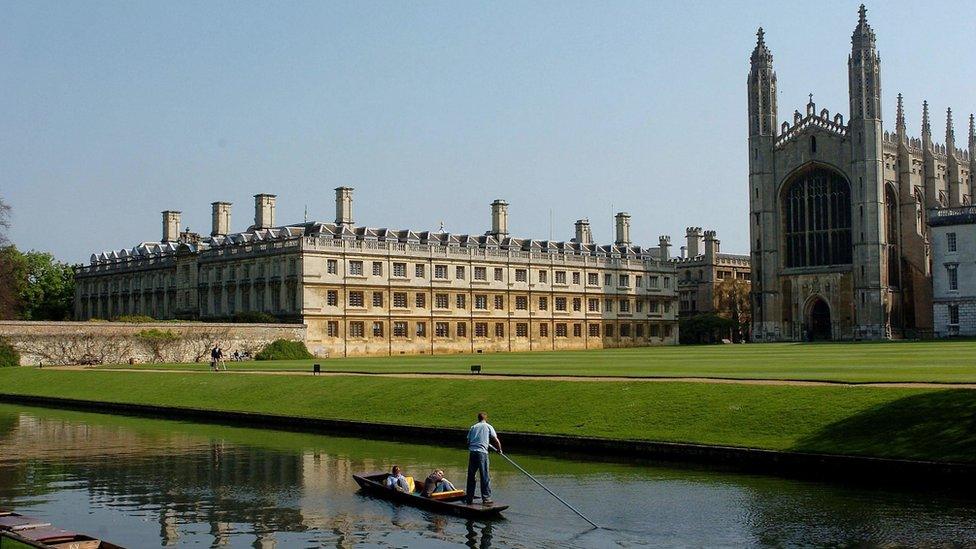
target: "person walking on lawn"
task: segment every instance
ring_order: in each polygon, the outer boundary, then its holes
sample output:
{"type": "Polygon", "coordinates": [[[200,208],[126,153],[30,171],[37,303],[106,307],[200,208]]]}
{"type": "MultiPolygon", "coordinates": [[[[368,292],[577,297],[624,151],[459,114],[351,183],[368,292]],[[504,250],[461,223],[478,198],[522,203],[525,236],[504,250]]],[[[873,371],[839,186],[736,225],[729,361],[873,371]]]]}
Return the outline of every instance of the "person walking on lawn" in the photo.
{"type": "Polygon", "coordinates": [[[480,488],[483,504],[492,504],[491,491],[488,454],[490,442],[494,442],[494,447],[501,455],[502,446],[495,430],[487,421],[488,416],[487,412],[478,412],[478,422],[471,427],[468,434],[469,459],[466,490],[466,503],[473,504],[476,472],[480,477],[480,488]]]}

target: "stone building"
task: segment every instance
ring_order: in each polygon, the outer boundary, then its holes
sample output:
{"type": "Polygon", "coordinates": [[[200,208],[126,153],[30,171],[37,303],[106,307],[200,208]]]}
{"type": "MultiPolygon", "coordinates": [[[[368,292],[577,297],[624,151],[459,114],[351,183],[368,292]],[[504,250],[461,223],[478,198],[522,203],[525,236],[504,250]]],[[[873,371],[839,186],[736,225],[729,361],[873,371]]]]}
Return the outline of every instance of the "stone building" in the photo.
{"type": "MultiPolygon", "coordinates": [[[[714,230],[702,231],[701,227],[687,227],[686,232],[686,245],[679,256],[672,259],[676,269],[680,317],[688,317],[704,313],[717,313],[728,314],[734,305],[721,302],[721,287],[737,280],[748,293],[750,285],[750,256],[720,253],[720,243],[714,230]]],[[[741,311],[744,315],[748,315],[748,311],[741,311]]]]}
{"type": "Polygon", "coordinates": [[[588,220],[577,220],[575,236],[569,243],[515,238],[508,233],[508,203],[498,199],[491,204],[491,229],[482,236],[355,226],[352,214],[352,188],[337,187],[335,223],[308,222],[290,225],[275,224],[275,195],[256,194],[254,224],[242,233],[230,232],[230,203],[213,202],[213,229],[209,237],[180,230],[180,211],[163,211],[163,240],[91,256],[91,264],[78,271],[75,307],[76,319],[109,318],[127,314],[149,315],[155,318],[224,319],[240,312],[259,311],[306,324],[309,348],[320,355],[338,356],[580,349],[677,343],[675,269],[668,256],[668,239],[662,236],[659,248],[644,248],[631,244],[629,214],[616,214],[616,242],[608,245],[593,244],[588,220]]]}
{"type": "Polygon", "coordinates": [[[758,341],[821,339],[886,339],[930,335],[933,326],[930,256],[926,212],[931,208],[969,205],[973,193],[974,129],[970,116],[969,151],[957,148],[950,109],[944,144],[934,143],[927,104],[923,103],[921,138],[909,137],[900,94],[897,105],[893,132],[884,129],[881,105],[881,68],[874,35],[861,5],[848,62],[849,86],[849,120],[814,105],[812,94],[804,112],[795,111],[791,121],[778,126],[776,79],[772,56],[760,28],[748,78],[749,178],[753,305],[753,338],[758,341]]]}
{"type": "Polygon", "coordinates": [[[936,337],[976,336],[976,206],[934,209],[928,215],[931,236],[933,267],[933,298],[934,330],[936,337]]]}

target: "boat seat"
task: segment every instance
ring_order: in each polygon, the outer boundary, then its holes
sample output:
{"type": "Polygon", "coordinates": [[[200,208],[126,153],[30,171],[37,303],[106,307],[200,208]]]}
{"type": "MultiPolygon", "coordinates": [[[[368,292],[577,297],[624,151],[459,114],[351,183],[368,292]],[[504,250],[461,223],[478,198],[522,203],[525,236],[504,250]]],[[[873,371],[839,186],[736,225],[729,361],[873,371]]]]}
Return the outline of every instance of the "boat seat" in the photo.
{"type": "Polygon", "coordinates": [[[440,500],[448,500],[462,497],[466,494],[464,490],[455,490],[451,491],[441,492],[431,494],[430,497],[431,499],[440,500]]]}

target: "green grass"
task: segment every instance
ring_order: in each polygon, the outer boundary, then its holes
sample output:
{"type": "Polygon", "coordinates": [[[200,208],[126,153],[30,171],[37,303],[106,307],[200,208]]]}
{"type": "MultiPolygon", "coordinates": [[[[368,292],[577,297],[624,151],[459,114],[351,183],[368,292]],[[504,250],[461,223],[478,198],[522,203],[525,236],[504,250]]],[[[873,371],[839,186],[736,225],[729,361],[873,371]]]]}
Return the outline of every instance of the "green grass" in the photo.
{"type": "Polygon", "coordinates": [[[94,370],[60,371],[15,368],[0,370],[0,392],[158,405],[426,426],[467,427],[478,410],[487,409],[500,432],[521,432],[709,444],[912,459],[976,461],[976,391],[836,386],[769,386],[689,383],[599,382],[582,383],[561,381],[341,377],[208,375],[94,370]]]}
{"type": "MultiPolygon", "coordinates": [[[[511,374],[602,376],[704,377],[865,382],[901,381],[957,383],[976,382],[976,341],[935,341],[929,342],[782,344],[653,347],[584,351],[407,356],[228,363],[230,370],[280,370],[309,371],[313,363],[319,363],[328,371],[455,373],[469,373],[471,364],[482,364],[485,373],[511,374]]],[[[136,367],[174,369],[208,369],[207,364],[147,364],[136,367]]]]}

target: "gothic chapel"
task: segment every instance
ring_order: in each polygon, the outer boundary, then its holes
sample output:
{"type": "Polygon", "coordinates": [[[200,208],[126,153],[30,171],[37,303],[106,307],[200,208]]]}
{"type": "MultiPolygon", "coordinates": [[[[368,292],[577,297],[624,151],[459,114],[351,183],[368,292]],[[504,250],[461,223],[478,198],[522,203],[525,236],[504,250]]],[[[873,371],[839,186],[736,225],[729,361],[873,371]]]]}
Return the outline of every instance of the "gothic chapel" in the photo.
{"type": "Polygon", "coordinates": [[[976,166],[976,128],[970,115],[968,151],[956,147],[951,109],[947,113],[945,144],[933,143],[927,103],[923,103],[922,138],[907,136],[901,94],[898,99],[894,133],[885,131],[882,124],[880,63],[875,38],[862,4],[849,58],[849,120],[824,108],[818,112],[811,95],[804,114],[795,110],[792,121],[777,125],[776,82],[772,56],[760,28],[748,78],[750,220],[754,341],[851,340],[877,340],[924,336],[932,332],[932,293],[929,236],[926,220],[929,209],[970,204],[974,191],[973,171],[976,166]]]}

